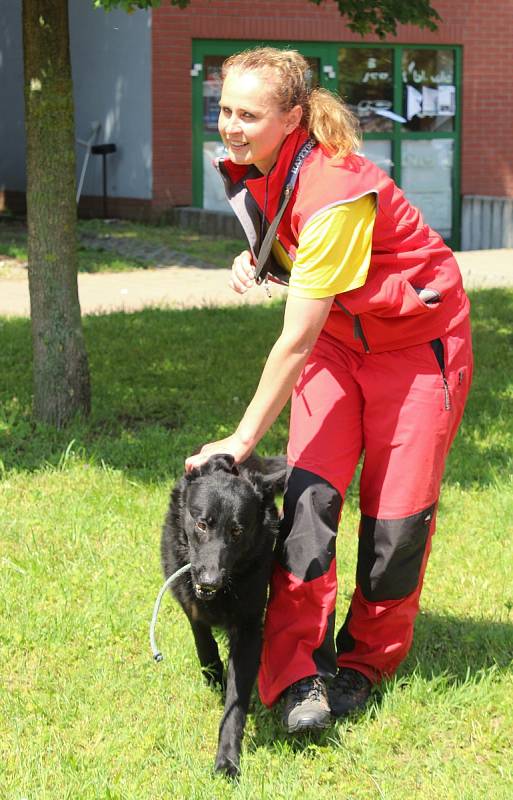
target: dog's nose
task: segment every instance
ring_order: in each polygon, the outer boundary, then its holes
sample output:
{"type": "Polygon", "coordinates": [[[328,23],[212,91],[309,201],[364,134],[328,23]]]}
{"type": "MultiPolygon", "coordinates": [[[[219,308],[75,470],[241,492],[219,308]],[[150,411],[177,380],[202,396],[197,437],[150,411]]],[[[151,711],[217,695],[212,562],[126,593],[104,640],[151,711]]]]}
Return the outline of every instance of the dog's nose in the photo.
{"type": "Polygon", "coordinates": [[[205,570],[203,570],[198,576],[197,582],[195,584],[195,589],[196,593],[204,597],[212,596],[222,587],[222,575],[211,573],[205,570]]]}
{"type": "Polygon", "coordinates": [[[203,568],[198,573],[197,580],[200,585],[205,588],[212,588],[217,589],[221,586],[222,582],[222,572],[217,569],[213,569],[203,568]]]}
{"type": "Polygon", "coordinates": [[[222,579],[220,576],[216,578],[208,576],[201,576],[198,582],[201,589],[207,591],[217,591],[221,587],[222,583],[222,579]]]}

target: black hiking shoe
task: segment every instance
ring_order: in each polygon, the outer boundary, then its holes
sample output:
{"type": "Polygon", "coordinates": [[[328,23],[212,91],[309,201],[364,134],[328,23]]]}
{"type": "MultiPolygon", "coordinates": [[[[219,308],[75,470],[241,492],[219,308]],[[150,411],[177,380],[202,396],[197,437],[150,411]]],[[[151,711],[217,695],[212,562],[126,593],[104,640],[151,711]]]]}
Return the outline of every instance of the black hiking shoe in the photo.
{"type": "Polygon", "coordinates": [[[283,713],[283,723],[289,734],[305,730],[318,729],[324,729],[330,725],[330,710],[325,681],[319,676],[315,675],[300,680],[292,684],[283,694],[285,702],[283,713]]]}
{"type": "Polygon", "coordinates": [[[346,716],[356,711],[363,710],[369,699],[372,688],[372,684],[370,680],[360,672],[351,668],[341,667],[338,671],[330,686],[328,691],[331,710],[332,715],[337,718],[346,716]]]}

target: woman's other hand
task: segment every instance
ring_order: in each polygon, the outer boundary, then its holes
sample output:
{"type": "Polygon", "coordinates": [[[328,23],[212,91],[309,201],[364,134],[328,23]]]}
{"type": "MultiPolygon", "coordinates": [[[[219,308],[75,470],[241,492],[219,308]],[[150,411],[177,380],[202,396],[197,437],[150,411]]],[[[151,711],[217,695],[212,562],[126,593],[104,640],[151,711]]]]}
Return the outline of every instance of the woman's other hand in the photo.
{"type": "Polygon", "coordinates": [[[232,266],[232,274],[229,283],[230,288],[239,294],[243,294],[255,284],[255,271],[250,251],[245,250],[234,259],[232,266]]]}

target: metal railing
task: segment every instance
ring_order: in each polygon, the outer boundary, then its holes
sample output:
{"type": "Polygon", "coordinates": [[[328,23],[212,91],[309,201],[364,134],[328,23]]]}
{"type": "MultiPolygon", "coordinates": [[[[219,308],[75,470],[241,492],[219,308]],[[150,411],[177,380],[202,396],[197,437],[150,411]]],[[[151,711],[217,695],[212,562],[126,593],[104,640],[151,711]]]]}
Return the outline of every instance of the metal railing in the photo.
{"type": "Polygon", "coordinates": [[[513,248],[513,198],[473,195],[475,196],[464,196],[462,200],[462,227],[461,250],[470,250],[513,248]]]}

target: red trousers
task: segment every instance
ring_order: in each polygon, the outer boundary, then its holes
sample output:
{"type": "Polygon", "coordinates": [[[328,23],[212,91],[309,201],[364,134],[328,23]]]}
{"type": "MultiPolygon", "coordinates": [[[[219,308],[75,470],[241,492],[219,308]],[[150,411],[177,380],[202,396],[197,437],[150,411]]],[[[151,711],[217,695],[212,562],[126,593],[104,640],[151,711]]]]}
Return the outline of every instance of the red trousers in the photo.
{"type": "Polygon", "coordinates": [[[435,526],[436,509],[446,457],[462,417],[472,375],[472,356],[470,326],[468,319],[449,334],[432,342],[380,354],[359,354],[322,332],[292,396],[287,480],[282,521],[265,624],[259,687],[262,702],[270,706],[290,684],[311,674],[333,677],[338,665],[358,669],[373,682],[393,673],[410,650],[422,583],[435,526]],[[363,451],[364,455],[360,484],[360,527],[355,589],[347,616],[335,639],[335,605],[337,589],[335,541],[344,495],[363,451]]]}

